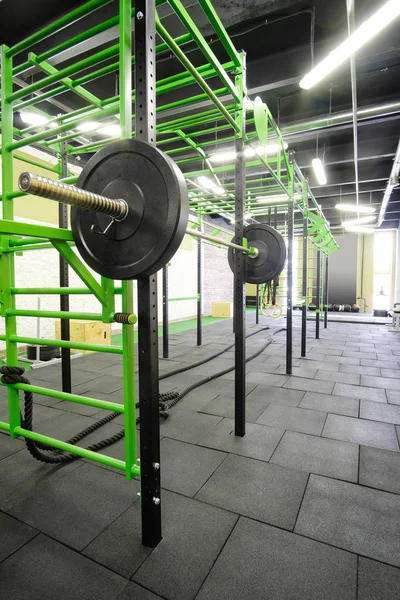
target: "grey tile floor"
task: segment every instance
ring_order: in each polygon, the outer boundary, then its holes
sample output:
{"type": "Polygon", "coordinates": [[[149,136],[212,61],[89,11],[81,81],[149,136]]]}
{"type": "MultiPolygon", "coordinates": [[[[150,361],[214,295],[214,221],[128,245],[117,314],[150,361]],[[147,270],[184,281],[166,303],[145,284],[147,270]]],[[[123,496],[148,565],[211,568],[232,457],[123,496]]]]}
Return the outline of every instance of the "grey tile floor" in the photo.
{"type": "MultiPolygon", "coordinates": [[[[161,424],[163,540],[154,551],[141,546],[139,483],[126,481],[121,473],[95,463],[79,461],[59,468],[34,462],[22,442],[0,432],[0,596],[14,600],[160,600],[323,600],[399,600],[400,589],[400,338],[382,325],[331,323],[316,341],[313,322],[308,324],[308,358],[300,357],[300,329],[294,328],[293,375],[285,375],[285,332],[277,333],[272,344],[246,367],[247,428],[245,438],[234,437],[234,382],[231,372],[189,393],[161,424]]],[[[72,361],[74,391],[114,402],[122,402],[121,357],[91,354],[72,361]]],[[[36,430],[64,440],[104,415],[103,411],[38,395],[35,399],[34,425],[36,430]]],[[[232,322],[226,321],[204,328],[204,346],[196,348],[196,332],[190,331],[171,336],[170,360],[160,359],[160,374],[200,360],[232,342],[232,322]]],[[[182,389],[212,373],[233,364],[234,353],[230,350],[212,363],[163,380],[161,390],[182,389]]],[[[61,389],[60,365],[35,370],[28,376],[36,385],[61,389]]],[[[124,420],[120,417],[87,439],[91,444],[120,430],[124,420]]],[[[257,352],[271,333],[265,331],[247,339],[247,355],[257,352]]],[[[122,440],[104,452],[124,459],[124,444],[122,440]]],[[[0,419],[7,419],[6,393],[0,388],[0,419]]],[[[248,332],[256,330],[252,316],[248,316],[248,332]]],[[[265,317],[259,326],[272,324],[265,317]]]]}

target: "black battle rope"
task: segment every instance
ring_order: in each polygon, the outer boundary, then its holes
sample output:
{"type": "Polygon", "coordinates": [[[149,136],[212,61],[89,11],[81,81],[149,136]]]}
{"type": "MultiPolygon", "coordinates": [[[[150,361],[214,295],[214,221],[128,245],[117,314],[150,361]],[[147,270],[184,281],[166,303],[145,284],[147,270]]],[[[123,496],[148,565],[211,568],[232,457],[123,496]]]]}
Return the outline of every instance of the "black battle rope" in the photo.
{"type": "MultiPolygon", "coordinates": [[[[80,459],[78,455],[67,453],[40,442],[25,438],[27,449],[36,460],[49,464],[61,464],[80,459]],[[51,456],[40,451],[52,452],[51,456]]],[[[170,409],[174,406],[185,396],[193,390],[221,376],[234,370],[235,366],[224,370],[193,384],[181,392],[170,391],[159,395],[159,415],[164,419],[168,418],[170,409]]],[[[2,383],[8,385],[19,383],[30,384],[29,380],[23,376],[25,369],[21,367],[1,366],[0,370],[2,383]]],[[[89,426],[65,442],[73,446],[90,434],[116,418],[121,413],[113,412],[89,426]]],[[[21,423],[24,429],[32,432],[33,422],[33,396],[32,392],[24,390],[24,413],[21,417],[21,423]]],[[[233,343],[224,349],[205,359],[163,375],[159,379],[164,379],[171,376],[191,369],[210,361],[231,349],[235,344],[233,343]]],[[[121,431],[86,448],[94,452],[99,451],[115,443],[123,438],[126,430],[122,429],[121,431]]],[[[271,337],[265,345],[254,354],[246,359],[246,363],[260,355],[272,342],[271,337]]],[[[247,338],[269,329],[269,326],[247,335],[247,338]]],[[[286,329],[282,328],[275,331],[274,335],[286,329]]],[[[138,402],[135,407],[140,407],[138,402]]]]}

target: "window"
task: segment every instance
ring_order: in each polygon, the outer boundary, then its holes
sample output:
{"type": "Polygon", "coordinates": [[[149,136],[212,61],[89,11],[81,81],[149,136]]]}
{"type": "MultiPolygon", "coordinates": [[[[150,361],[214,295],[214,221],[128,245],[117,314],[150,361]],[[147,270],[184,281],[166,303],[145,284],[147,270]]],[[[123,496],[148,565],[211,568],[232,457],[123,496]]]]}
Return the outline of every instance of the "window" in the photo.
{"type": "Polygon", "coordinates": [[[373,271],[373,309],[389,309],[393,302],[393,285],[392,281],[393,265],[393,232],[389,231],[383,232],[374,233],[374,248],[373,271]]]}

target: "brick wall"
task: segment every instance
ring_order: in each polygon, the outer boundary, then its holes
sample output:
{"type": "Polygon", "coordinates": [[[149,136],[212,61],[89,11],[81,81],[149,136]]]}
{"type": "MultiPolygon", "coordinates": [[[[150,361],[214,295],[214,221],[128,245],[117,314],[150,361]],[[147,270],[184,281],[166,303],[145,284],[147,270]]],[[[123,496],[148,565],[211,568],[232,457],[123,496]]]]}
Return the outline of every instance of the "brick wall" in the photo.
{"type": "MultiPolygon", "coordinates": [[[[204,266],[203,275],[203,315],[211,315],[211,304],[216,301],[229,302],[233,302],[233,274],[229,266],[227,254],[228,248],[220,248],[203,243],[203,262],[204,266]]],[[[229,240],[232,236],[219,232],[218,237],[229,240]]],[[[213,229],[205,225],[204,228],[205,233],[212,233],[213,229]]]]}

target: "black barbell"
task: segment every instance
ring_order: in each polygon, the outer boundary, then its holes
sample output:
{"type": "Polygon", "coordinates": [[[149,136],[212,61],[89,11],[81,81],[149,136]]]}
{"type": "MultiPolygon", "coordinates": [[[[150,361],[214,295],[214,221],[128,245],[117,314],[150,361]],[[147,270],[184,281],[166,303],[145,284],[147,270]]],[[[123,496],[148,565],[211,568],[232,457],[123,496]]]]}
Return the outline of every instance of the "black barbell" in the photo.
{"type": "Polygon", "coordinates": [[[229,248],[228,260],[233,272],[234,252],[240,251],[245,254],[245,280],[249,283],[262,283],[272,280],[283,268],[286,258],[286,246],[280,233],[265,224],[255,223],[245,227],[244,234],[248,242],[247,247],[188,228],[189,206],[187,187],[182,173],[175,162],[153,145],[138,140],[121,140],[112,143],[95,154],[84,167],[78,179],[76,187],[26,172],[19,176],[19,187],[22,191],[71,205],[71,227],[75,243],[85,262],[96,272],[111,279],[132,279],[153,274],[168,263],[179,247],[185,234],[211,241],[229,248]]]}

